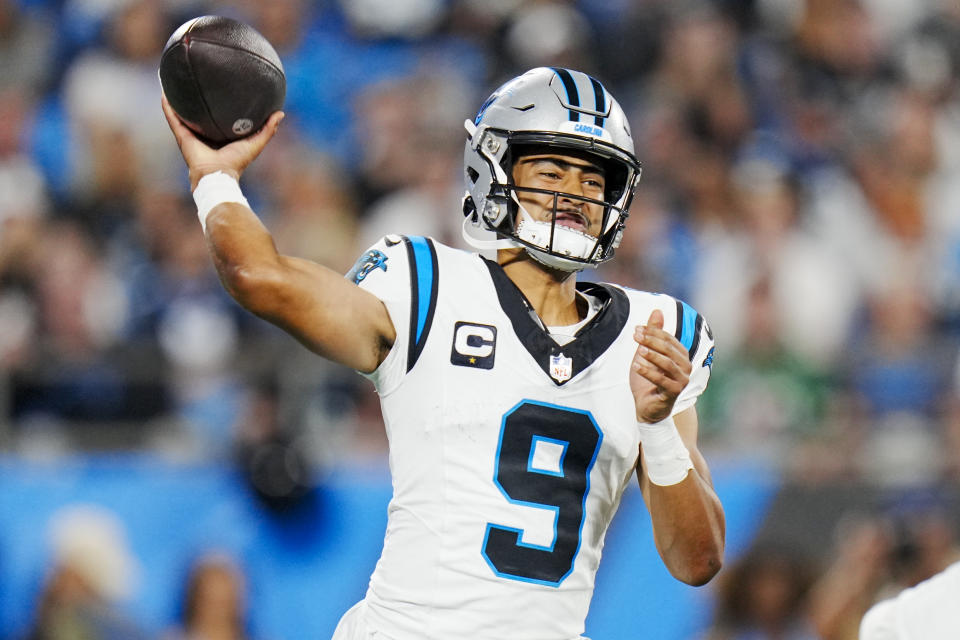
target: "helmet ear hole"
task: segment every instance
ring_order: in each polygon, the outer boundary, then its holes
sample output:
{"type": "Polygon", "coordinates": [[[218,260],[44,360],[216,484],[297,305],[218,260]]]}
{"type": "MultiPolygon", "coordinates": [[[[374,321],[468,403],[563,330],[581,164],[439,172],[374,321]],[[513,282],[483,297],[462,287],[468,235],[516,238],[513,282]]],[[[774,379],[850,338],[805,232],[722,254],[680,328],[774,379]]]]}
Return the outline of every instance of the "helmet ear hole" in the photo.
{"type": "Polygon", "coordinates": [[[475,184],[479,178],[479,172],[472,167],[467,167],[466,172],[471,182],[471,183],[475,184]]]}
{"type": "Polygon", "coordinates": [[[462,206],[462,210],[464,217],[474,216],[472,221],[476,222],[476,217],[477,213],[476,204],[471,196],[468,195],[464,197],[462,206]]]}

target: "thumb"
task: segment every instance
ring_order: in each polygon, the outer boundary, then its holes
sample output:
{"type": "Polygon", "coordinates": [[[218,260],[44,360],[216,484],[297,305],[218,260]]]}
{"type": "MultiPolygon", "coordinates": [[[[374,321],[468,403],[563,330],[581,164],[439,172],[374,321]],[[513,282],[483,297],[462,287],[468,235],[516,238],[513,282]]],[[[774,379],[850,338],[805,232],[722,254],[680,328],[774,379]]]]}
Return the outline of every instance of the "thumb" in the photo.
{"type": "Polygon", "coordinates": [[[647,326],[652,326],[659,329],[662,329],[664,325],[664,317],[662,312],[658,309],[654,309],[650,315],[647,322],[647,326]]]}

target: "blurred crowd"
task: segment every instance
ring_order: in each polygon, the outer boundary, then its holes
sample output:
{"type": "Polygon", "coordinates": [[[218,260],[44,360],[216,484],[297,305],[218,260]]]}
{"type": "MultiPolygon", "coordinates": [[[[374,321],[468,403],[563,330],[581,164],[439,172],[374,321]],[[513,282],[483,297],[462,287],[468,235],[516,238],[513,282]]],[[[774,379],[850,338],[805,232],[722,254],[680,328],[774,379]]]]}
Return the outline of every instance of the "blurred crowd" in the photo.
{"type": "MultiPolygon", "coordinates": [[[[78,450],[146,450],[179,460],[241,460],[265,497],[289,495],[299,478],[275,478],[258,450],[296,451],[303,468],[344,460],[381,460],[385,448],[377,397],[358,375],[325,363],[235,305],[223,292],[209,261],[179,154],[160,111],[157,66],[165,41],[179,24],[199,14],[228,15],[251,23],[276,46],[287,73],[286,119],[277,137],[242,179],[244,191],[283,251],[346,271],[367,246],[385,233],[420,234],[460,247],[463,123],[496,85],[533,66],[562,65],[593,73],[616,95],[630,117],[643,176],[618,258],[588,277],[672,294],[689,302],[707,318],[719,344],[711,384],[699,405],[702,445],[711,461],[753,459],[805,484],[856,481],[897,490],[960,481],[960,3],[947,0],[0,0],[0,450],[45,458],[78,450]]],[[[720,603],[725,638],[850,638],[821,625],[848,626],[858,605],[831,614],[818,594],[838,592],[831,571],[805,582],[792,557],[760,548],[726,578],[740,583],[720,603]],[[764,636],[735,631],[740,623],[801,602],[821,602],[816,633],[805,626],[764,636]],[[773,590],[767,598],[743,598],[747,588],[773,590]]],[[[861,522],[838,552],[837,567],[870,573],[864,556],[889,559],[896,546],[882,525],[861,522]]],[[[886,566],[863,578],[861,600],[907,580],[886,566]]]]}
{"type": "Polygon", "coordinates": [[[244,178],[244,189],[285,253],[316,259],[345,272],[365,247],[387,232],[429,235],[460,247],[462,122],[498,83],[534,65],[566,65],[595,73],[617,94],[630,116],[644,175],[618,259],[589,276],[673,294],[691,302],[709,320],[719,344],[715,376],[701,407],[704,447],[722,454],[753,456],[811,482],[849,476],[889,483],[919,483],[960,476],[960,410],[957,355],[960,325],[960,10],[955,2],[883,0],[390,1],[0,0],[0,419],[5,447],[40,455],[75,448],[150,448],[180,457],[219,457],[250,439],[294,439],[313,461],[383,451],[374,393],[357,377],[303,353],[288,339],[239,310],[222,292],[204,250],[178,153],[158,106],[157,59],[169,34],[190,16],[219,12],[251,22],[279,49],[288,79],[284,129],[244,178]],[[257,415],[266,397],[273,418],[257,415]]]}
{"type": "MultiPolygon", "coordinates": [[[[868,609],[878,601],[897,596],[905,589],[933,577],[960,559],[960,549],[956,537],[955,506],[953,512],[932,493],[918,492],[891,503],[873,513],[864,505],[849,509],[830,530],[828,539],[822,548],[799,544],[786,544],[769,536],[761,536],[747,553],[737,559],[719,575],[715,587],[716,603],[713,626],[697,640],[858,640],[861,620],[868,609]]],[[[898,631],[897,638],[945,638],[949,636],[926,636],[905,624],[898,631]]],[[[934,611],[940,608],[931,603],[927,610],[934,611]]]]}
{"type": "Polygon", "coordinates": [[[28,630],[19,636],[25,640],[247,640],[250,636],[245,572],[235,557],[220,550],[206,549],[187,562],[175,614],[166,629],[160,632],[147,628],[126,612],[123,605],[139,587],[139,562],[131,551],[123,522],[110,510],[93,504],[78,503],[65,506],[52,516],[48,529],[50,564],[38,597],[34,618],[28,630]]]}

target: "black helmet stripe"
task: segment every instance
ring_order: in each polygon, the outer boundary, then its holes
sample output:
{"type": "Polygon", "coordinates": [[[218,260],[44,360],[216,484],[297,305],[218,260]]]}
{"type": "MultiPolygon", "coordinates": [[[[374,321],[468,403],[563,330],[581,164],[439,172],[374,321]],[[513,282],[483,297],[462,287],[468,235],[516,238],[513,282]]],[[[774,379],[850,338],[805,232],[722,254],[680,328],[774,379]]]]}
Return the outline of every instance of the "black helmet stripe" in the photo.
{"type": "MultiPolygon", "coordinates": [[[[563,68],[551,67],[561,80],[564,86],[567,96],[567,102],[570,107],[580,107],[579,93],[574,79],[568,70],[563,68]]],[[[569,120],[579,122],[579,112],[572,108],[569,111],[569,120]]]]}
{"type": "Polygon", "coordinates": [[[595,95],[595,108],[598,115],[595,116],[595,125],[598,127],[602,127],[604,118],[607,111],[606,104],[605,90],[600,82],[591,76],[590,79],[595,95]]]}

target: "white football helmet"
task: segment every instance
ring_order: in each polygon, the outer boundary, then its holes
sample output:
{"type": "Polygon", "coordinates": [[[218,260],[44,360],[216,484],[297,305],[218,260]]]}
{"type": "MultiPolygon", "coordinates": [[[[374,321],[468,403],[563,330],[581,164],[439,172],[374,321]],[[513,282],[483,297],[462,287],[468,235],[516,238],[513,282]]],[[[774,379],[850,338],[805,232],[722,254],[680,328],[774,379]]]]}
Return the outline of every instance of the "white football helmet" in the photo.
{"type": "Polygon", "coordinates": [[[537,260],[548,267],[565,271],[577,271],[609,260],[620,242],[628,211],[641,171],[636,157],[629,125],[621,107],[597,80],[579,71],[544,67],[533,69],[501,86],[485,102],[474,120],[464,122],[468,135],[465,147],[464,169],[466,186],[463,233],[465,240],[481,250],[522,246],[537,260]],[[518,145],[590,154],[605,170],[606,183],[604,199],[600,201],[569,194],[565,196],[604,208],[600,237],[595,237],[555,222],[559,192],[517,187],[512,181],[512,168],[518,145]],[[520,203],[517,191],[553,194],[553,216],[549,222],[535,220],[520,203]],[[496,239],[490,239],[489,231],[496,232],[496,239]]]}

